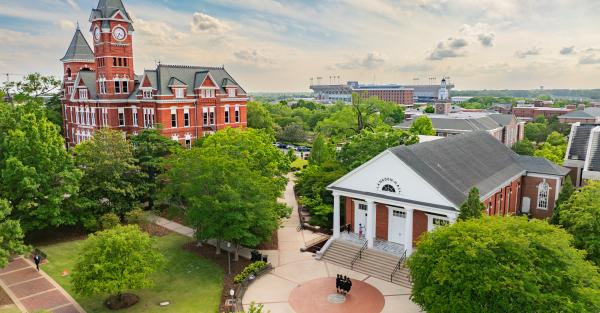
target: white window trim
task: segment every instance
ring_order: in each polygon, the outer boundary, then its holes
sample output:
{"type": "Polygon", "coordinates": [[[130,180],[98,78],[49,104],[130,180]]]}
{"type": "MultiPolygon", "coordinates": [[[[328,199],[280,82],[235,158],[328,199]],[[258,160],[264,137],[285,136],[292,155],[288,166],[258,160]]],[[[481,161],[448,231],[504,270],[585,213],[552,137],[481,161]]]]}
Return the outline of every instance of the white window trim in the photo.
{"type": "Polygon", "coordinates": [[[119,127],[125,127],[126,125],[125,117],[124,108],[118,108],[118,119],[119,127]],[[121,120],[121,116],[122,114],[123,118],[121,120]],[[122,121],[122,125],[121,123],[122,121]]]}
{"type": "Polygon", "coordinates": [[[175,108],[171,108],[170,115],[170,122],[171,128],[177,128],[178,126],[178,122],[177,109],[175,108]],[[173,127],[173,114],[175,117],[175,124],[173,127]]]}
{"type": "Polygon", "coordinates": [[[428,226],[428,232],[432,231],[437,227],[434,227],[433,222],[434,219],[438,219],[447,221],[450,223],[452,223],[449,217],[444,216],[429,214],[426,213],[426,214],[428,218],[428,223],[427,228],[428,226]]]}
{"type": "Polygon", "coordinates": [[[549,206],[550,192],[550,187],[545,178],[538,186],[537,205],[536,204],[537,209],[542,210],[548,210],[549,206]]]}

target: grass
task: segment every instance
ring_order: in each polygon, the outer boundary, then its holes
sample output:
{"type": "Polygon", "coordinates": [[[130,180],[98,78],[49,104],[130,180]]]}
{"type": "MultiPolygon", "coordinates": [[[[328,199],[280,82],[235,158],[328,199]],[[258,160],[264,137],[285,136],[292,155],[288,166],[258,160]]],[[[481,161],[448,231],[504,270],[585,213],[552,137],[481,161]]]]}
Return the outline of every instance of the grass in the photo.
{"type": "Polygon", "coordinates": [[[291,163],[291,167],[294,168],[303,169],[303,167],[309,163],[308,161],[300,158],[298,158],[293,162],[291,163]]]}
{"type": "MultiPolygon", "coordinates": [[[[202,312],[212,313],[217,312],[221,296],[223,281],[223,272],[217,265],[182,249],[183,245],[191,240],[180,235],[170,234],[162,237],[156,237],[155,247],[164,255],[167,260],[166,266],[152,275],[155,283],[153,288],[132,291],[140,297],[140,302],[132,307],[118,311],[127,313],[144,312],[202,312]],[[163,301],[170,301],[171,305],[161,308],[158,304],[163,301]]],[[[65,270],[71,271],[74,267],[79,251],[83,244],[83,240],[78,240],[41,247],[41,250],[47,254],[50,263],[43,265],[42,269],[58,282],[65,290],[71,294],[88,313],[103,312],[114,312],[104,307],[103,302],[108,295],[103,295],[82,297],[73,292],[70,276],[64,277],[60,274],[65,270]]]]}

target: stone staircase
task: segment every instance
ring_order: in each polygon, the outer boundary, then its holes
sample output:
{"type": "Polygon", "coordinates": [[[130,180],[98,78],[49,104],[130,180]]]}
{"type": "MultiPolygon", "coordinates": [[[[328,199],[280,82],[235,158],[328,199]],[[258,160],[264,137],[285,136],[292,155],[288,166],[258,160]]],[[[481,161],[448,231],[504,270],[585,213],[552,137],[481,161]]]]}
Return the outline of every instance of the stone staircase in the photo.
{"type": "MultiPolygon", "coordinates": [[[[358,272],[372,276],[386,281],[390,281],[390,277],[397,265],[401,257],[399,257],[373,249],[365,249],[362,254],[362,257],[356,261],[352,269],[358,272]]],[[[351,263],[361,249],[361,247],[341,240],[334,240],[326,251],[322,258],[327,261],[341,266],[347,268],[351,268],[351,263]]],[[[409,288],[413,288],[409,278],[409,270],[402,265],[399,270],[393,276],[392,283],[409,288]]]]}

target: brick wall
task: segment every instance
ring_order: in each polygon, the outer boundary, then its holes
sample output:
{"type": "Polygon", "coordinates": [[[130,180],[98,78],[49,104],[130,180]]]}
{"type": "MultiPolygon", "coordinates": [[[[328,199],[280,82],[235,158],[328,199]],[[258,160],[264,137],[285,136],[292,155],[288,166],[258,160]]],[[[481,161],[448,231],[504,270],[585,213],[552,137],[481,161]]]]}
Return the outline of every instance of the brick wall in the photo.
{"type": "Polygon", "coordinates": [[[427,215],[423,212],[422,211],[414,210],[413,215],[413,246],[415,246],[419,239],[422,234],[427,232],[428,228],[428,219],[427,215]]]}
{"type": "Polygon", "coordinates": [[[388,238],[388,223],[389,215],[388,208],[385,204],[376,203],[376,238],[387,240],[388,238]]]}
{"type": "Polygon", "coordinates": [[[557,189],[557,184],[555,179],[545,179],[548,184],[549,184],[550,188],[548,200],[548,210],[539,209],[537,208],[538,196],[538,187],[544,180],[544,178],[529,176],[523,177],[523,197],[528,197],[531,199],[530,204],[530,212],[533,217],[542,219],[551,217],[555,204],[556,195],[557,189]]]}

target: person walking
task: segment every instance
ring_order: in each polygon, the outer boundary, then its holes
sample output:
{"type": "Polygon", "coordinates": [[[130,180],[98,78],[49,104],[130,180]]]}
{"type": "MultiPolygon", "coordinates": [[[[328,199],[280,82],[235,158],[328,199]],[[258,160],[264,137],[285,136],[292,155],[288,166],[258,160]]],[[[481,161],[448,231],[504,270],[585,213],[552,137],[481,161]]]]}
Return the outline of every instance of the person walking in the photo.
{"type": "Polygon", "coordinates": [[[36,253],[33,259],[36,266],[37,271],[39,271],[39,265],[41,261],[41,256],[37,253],[36,253]]]}
{"type": "Polygon", "coordinates": [[[359,224],[359,238],[362,238],[363,236],[363,228],[362,224],[359,224]]]}
{"type": "Polygon", "coordinates": [[[339,274],[337,274],[336,279],[336,293],[340,293],[341,283],[341,275],[339,274]]]}
{"type": "Polygon", "coordinates": [[[347,291],[345,292],[349,293],[350,292],[352,287],[352,283],[350,278],[347,278],[347,291]]]}

